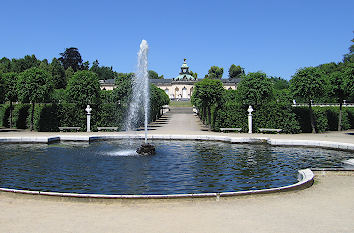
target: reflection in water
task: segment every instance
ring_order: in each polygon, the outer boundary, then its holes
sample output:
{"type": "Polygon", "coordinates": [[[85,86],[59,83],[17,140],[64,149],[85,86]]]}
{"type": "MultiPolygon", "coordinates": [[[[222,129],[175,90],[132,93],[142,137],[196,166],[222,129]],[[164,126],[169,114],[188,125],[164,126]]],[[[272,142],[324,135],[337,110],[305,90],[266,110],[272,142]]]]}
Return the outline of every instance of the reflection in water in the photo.
{"type": "Polygon", "coordinates": [[[310,148],[273,147],[264,145],[250,145],[232,144],[217,142],[171,141],[157,141],[152,142],[156,145],[156,156],[136,156],[135,149],[142,141],[103,141],[90,144],[80,143],[45,145],[34,145],[2,144],[0,154],[0,187],[46,191],[113,194],[162,194],[187,193],[234,191],[275,187],[296,183],[297,170],[310,167],[329,167],[340,166],[342,161],[354,157],[352,153],[329,150],[310,148]]]}

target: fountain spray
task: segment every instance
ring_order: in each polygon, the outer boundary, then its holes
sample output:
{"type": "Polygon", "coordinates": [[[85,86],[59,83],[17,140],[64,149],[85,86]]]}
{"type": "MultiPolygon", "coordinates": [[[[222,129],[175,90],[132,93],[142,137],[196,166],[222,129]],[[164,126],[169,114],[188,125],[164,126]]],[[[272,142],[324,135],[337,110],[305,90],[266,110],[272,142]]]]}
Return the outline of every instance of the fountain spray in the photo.
{"type": "Polygon", "coordinates": [[[138,54],[138,58],[137,71],[134,77],[133,81],[132,100],[130,104],[128,119],[127,124],[127,130],[132,130],[132,128],[137,126],[138,121],[139,117],[139,111],[141,108],[141,103],[143,103],[144,115],[144,123],[145,139],[145,143],[136,151],[140,154],[154,154],[151,151],[155,152],[155,148],[151,145],[147,143],[147,130],[150,100],[149,93],[150,93],[148,71],[148,44],[146,40],[142,40],[138,54]],[[146,150],[150,151],[148,153],[144,151],[146,150]]]}

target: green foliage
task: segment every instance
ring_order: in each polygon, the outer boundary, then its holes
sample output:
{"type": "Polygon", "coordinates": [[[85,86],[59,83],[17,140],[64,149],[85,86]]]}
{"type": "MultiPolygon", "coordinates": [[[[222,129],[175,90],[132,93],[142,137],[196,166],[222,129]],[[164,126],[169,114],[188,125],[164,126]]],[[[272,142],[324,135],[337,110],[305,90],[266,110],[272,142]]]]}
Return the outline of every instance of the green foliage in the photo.
{"type": "MultiPolygon", "coordinates": [[[[82,108],[82,106],[76,104],[70,103],[64,103],[66,104],[62,104],[58,105],[57,112],[58,121],[59,121],[58,125],[64,127],[81,127],[83,131],[86,127],[86,116],[84,108],[82,108]]],[[[91,108],[93,109],[92,114],[93,116],[94,108],[91,108]]],[[[94,122],[92,122],[91,125],[94,125],[94,122]]]]}
{"type": "Polygon", "coordinates": [[[222,106],[222,107],[215,110],[212,119],[213,117],[214,124],[213,129],[218,132],[220,128],[242,128],[243,133],[244,132],[248,131],[247,112],[247,106],[242,105],[234,102],[229,102],[223,105],[222,106]]]}
{"type": "Polygon", "coordinates": [[[2,74],[5,86],[4,92],[5,96],[5,100],[13,102],[17,100],[17,80],[18,74],[17,74],[13,72],[8,72],[10,73],[6,73],[2,74]]]}
{"type": "Polygon", "coordinates": [[[58,131],[59,124],[58,113],[57,105],[55,104],[38,104],[35,106],[34,117],[34,128],[36,131],[43,132],[53,132],[58,131]]]}
{"type": "Polygon", "coordinates": [[[221,81],[220,80],[212,79],[204,79],[194,84],[196,85],[195,86],[191,99],[192,104],[196,106],[199,110],[201,113],[201,115],[203,122],[211,126],[212,122],[211,111],[211,107],[216,104],[220,104],[219,103],[225,90],[224,89],[221,81]]]}
{"type": "Polygon", "coordinates": [[[11,66],[11,60],[7,59],[9,58],[4,57],[0,59],[0,73],[7,73],[12,71],[11,66]]]}
{"type": "Polygon", "coordinates": [[[8,104],[0,104],[0,127],[9,127],[9,121],[8,123],[9,115],[10,110],[9,112],[10,105],[8,104]]]}
{"type": "Polygon", "coordinates": [[[273,84],[273,88],[276,90],[281,90],[288,89],[289,87],[289,81],[286,80],[281,78],[282,77],[270,77],[270,79],[273,84]]]}
{"type": "Polygon", "coordinates": [[[242,77],[245,75],[244,68],[240,67],[242,66],[237,66],[233,64],[230,67],[228,73],[229,71],[229,79],[241,78],[242,77]]]}
{"type": "Polygon", "coordinates": [[[104,105],[103,103],[99,114],[100,116],[97,123],[97,126],[116,127],[121,131],[124,127],[124,116],[126,115],[127,107],[120,104],[110,103],[105,103],[104,105]]]}
{"type": "Polygon", "coordinates": [[[65,89],[54,89],[51,96],[51,102],[54,103],[58,104],[59,103],[65,103],[67,99],[66,94],[66,93],[65,89]]]}
{"type": "Polygon", "coordinates": [[[52,76],[47,72],[39,68],[33,67],[19,74],[17,84],[18,98],[21,102],[26,103],[32,102],[33,103],[45,102],[50,100],[51,92],[53,88],[52,76]]]}
{"type": "Polygon", "coordinates": [[[67,82],[64,68],[61,64],[58,59],[54,58],[53,59],[51,63],[48,68],[48,69],[51,74],[53,78],[53,82],[55,90],[56,89],[62,89],[66,87],[67,82]]]}
{"type": "Polygon", "coordinates": [[[167,94],[161,89],[157,87],[153,84],[151,84],[150,87],[150,109],[149,107],[150,115],[150,120],[154,121],[159,117],[161,116],[161,112],[160,111],[162,107],[162,106],[167,105],[169,104],[170,100],[167,94]]]}
{"type": "Polygon", "coordinates": [[[148,73],[149,79],[158,79],[159,78],[158,73],[152,70],[149,70],[148,73]]]}
{"type": "Polygon", "coordinates": [[[198,74],[193,72],[194,71],[189,71],[190,75],[194,77],[195,80],[197,80],[198,76],[198,74]]]}
{"type": "Polygon", "coordinates": [[[128,104],[130,101],[132,90],[132,80],[134,76],[134,73],[119,73],[115,80],[115,83],[116,87],[113,91],[113,102],[117,103],[118,102],[119,102],[123,104],[128,104]]]}
{"type": "Polygon", "coordinates": [[[65,92],[66,97],[68,102],[73,103],[79,104],[83,107],[89,104],[100,104],[100,92],[101,94],[100,86],[98,78],[96,74],[90,71],[77,71],[71,78],[68,82],[65,92]]]}
{"type": "Polygon", "coordinates": [[[267,78],[265,73],[259,72],[254,73],[250,73],[245,76],[241,81],[238,86],[237,90],[239,102],[246,105],[260,105],[268,102],[273,99],[273,86],[271,80],[267,78]]]}
{"type": "Polygon", "coordinates": [[[315,100],[321,96],[324,91],[325,84],[325,80],[323,76],[323,72],[319,69],[314,67],[307,67],[305,68],[299,69],[295,74],[290,81],[290,87],[295,98],[296,97],[303,98],[308,104],[311,100],[315,100]]]}
{"type": "Polygon", "coordinates": [[[19,73],[23,72],[28,69],[35,67],[39,68],[41,61],[36,58],[35,55],[30,55],[32,56],[27,55],[23,58],[17,59],[12,59],[11,64],[11,71],[14,72],[19,73]]]}
{"type": "Polygon", "coordinates": [[[208,72],[208,78],[211,79],[221,79],[223,74],[223,68],[216,66],[211,66],[211,67],[208,72]]]}
{"type": "Polygon", "coordinates": [[[3,103],[5,101],[6,87],[5,79],[2,76],[0,72],[0,103],[3,103]]]}
{"type": "MultiPolygon", "coordinates": [[[[351,44],[350,48],[349,46],[349,53],[344,55],[343,62],[346,63],[354,63],[354,44],[351,44]]],[[[354,39],[353,39],[350,41],[354,43],[354,39]]]]}
{"type": "Polygon", "coordinates": [[[65,77],[66,81],[71,79],[71,78],[74,74],[75,73],[72,67],[70,67],[66,69],[65,72],[65,77]]]}
{"type": "Polygon", "coordinates": [[[300,133],[300,126],[296,119],[296,115],[293,113],[292,108],[290,104],[272,102],[267,104],[256,106],[253,113],[253,125],[254,131],[258,131],[259,128],[281,128],[283,133],[300,133]]]}
{"type": "Polygon", "coordinates": [[[354,108],[348,107],[349,108],[345,108],[346,114],[347,112],[349,127],[350,129],[354,129],[354,108]]]}
{"type": "Polygon", "coordinates": [[[114,79],[115,75],[115,73],[112,69],[112,67],[100,66],[98,60],[95,60],[93,63],[92,67],[90,68],[90,72],[91,71],[97,74],[99,80],[103,80],[114,79]]]}
{"type": "Polygon", "coordinates": [[[29,128],[30,124],[29,118],[30,116],[30,112],[29,110],[31,105],[29,104],[16,104],[15,106],[14,104],[13,117],[14,123],[14,127],[18,129],[25,129],[29,128]]]}
{"type": "MultiPolygon", "coordinates": [[[[314,120],[315,124],[315,129],[317,133],[328,131],[332,131],[337,130],[339,119],[339,107],[313,107],[314,120]]],[[[307,133],[311,133],[312,131],[310,119],[310,112],[309,108],[305,107],[293,107],[293,111],[296,115],[297,120],[300,124],[301,132],[307,133]]],[[[348,108],[344,108],[341,125],[344,130],[351,128],[354,128],[352,123],[351,114],[352,109],[349,106],[348,108]]]]}
{"type": "Polygon", "coordinates": [[[70,66],[75,72],[82,69],[82,58],[77,48],[72,47],[70,48],[66,48],[66,50],[62,53],[60,53],[61,57],[58,59],[62,64],[65,70],[67,70],[70,66]]]}

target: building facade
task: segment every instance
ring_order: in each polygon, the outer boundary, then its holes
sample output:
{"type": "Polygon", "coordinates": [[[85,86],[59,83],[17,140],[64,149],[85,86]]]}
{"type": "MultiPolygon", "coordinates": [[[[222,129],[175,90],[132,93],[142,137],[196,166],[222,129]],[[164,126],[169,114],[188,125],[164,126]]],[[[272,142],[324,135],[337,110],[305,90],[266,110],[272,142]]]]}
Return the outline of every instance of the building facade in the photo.
{"type": "MultiPolygon", "coordinates": [[[[189,68],[186,62],[186,59],[184,59],[184,63],[182,64],[180,72],[178,76],[174,78],[170,79],[150,79],[150,82],[166,92],[166,93],[170,98],[172,100],[190,100],[193,92],[195,82],[201,81],[190,75],[189,68]]],[[[237,89],[237,85],[240,79],[221,79],[222,82],[225,89],[230,89],[235,90],[237,89]]],[[[115,86],[114,85],[114,80],[101,80],[101,89],[109,90],[113,90],[115,86]]]]}

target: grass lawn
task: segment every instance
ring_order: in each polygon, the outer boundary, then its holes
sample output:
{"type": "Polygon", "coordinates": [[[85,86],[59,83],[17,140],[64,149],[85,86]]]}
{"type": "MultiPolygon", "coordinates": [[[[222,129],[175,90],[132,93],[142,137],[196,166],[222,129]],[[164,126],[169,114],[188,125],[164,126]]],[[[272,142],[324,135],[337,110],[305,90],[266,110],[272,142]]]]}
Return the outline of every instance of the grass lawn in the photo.
{"type": "Polygon", "coordinates": [[[172,107],[192,107],[191,101],[170,101],[170,102],[169,106],[172,107]]]}

